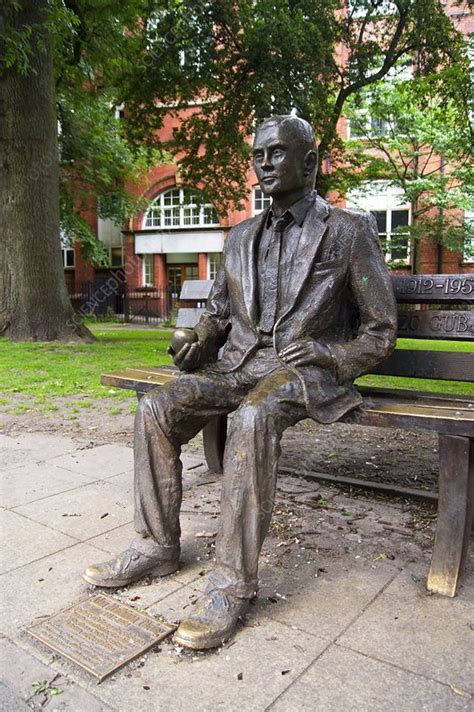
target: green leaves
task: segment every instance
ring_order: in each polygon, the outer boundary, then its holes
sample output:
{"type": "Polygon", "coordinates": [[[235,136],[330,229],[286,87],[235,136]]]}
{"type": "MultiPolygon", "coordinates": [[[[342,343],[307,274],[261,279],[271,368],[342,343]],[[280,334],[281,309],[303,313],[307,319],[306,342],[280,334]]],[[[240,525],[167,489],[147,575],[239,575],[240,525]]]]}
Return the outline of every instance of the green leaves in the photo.
{"type": "MultiPolygon", "coordinates": [[[[357,156],[359,181],[386,180],[402,189],[406,202],[411,204],[412,214],[411,237],[417,239],[423,237],[432,239],[452,249],[460,250],[473,228],[464,222],[461,211],[471,208],[473,196],[473,170],[470,158],[472,147],[472,129],[469,112],[470,78],[464,67],[464,60],[457,65],[452,65],[434,75],[397,79],[377,84],[362,91],[348,103],[348,117],[357,130],[357,137],[350,140],[347,145],[348,153],[357,156]],[[378,127],[384,130],[373,130],[378,127]]],[[[346,186],[353,187],[353,182],[346,181],[346,186]]]]}
{"type": "MultiPolygon", "coordinates": [[[[250,140],[256,124],[268,115],[296,110],[314,125],[320,144],[321,169],[317,179],[320,192],[347,189],[363,178],[402,176],[410,196],[427,187],[409,176],[411,164],[389,162],[390,151],[405,156],[410,141],[409,161],[424,161],[423,146],[431,145],[450,162],[471,145],[471,133],[465,130],[466,109],[461,121],[461,106],[468,107],[470,90],[467,54],[461,37],[446,14],[441,0],[402,0],[395,2],[324,0],[214,0],[126,0],[112,5],[106,0],[50,0],[50,16],[44,20],[53,37],[60,127],[63,207],[76,212],[98,195],[132,211],[140,206],[126,196],[134,191],[132,176],[143,175],[149,166],[176,158],[185,182],[201,187],[223,214],[245,198],[250,140]],[[337,124],[348,109],[353,114],[370,103],[372,113],[389,127],[389,133],[343,143],[337,124]],[[416,66],[418,82],[387,88],[380,82],[401,62],[416,66]],[[166,141],[157,138],[167,115],[176,129],[166,128],[166,141]],[[119,121],[114,118],[114,106],[125,103],[125,117],[119,121]],[[385,141],[381,154],[376,139],[385,141]]],[[[20,26],[7,33],[7,63],[27,72],[32,28],[20,26]]],[[[465,165],[458,165],[456,179],[466,185],[465,165]]],[[[439,192],[433,183],[427,189],[439,192]]]]}

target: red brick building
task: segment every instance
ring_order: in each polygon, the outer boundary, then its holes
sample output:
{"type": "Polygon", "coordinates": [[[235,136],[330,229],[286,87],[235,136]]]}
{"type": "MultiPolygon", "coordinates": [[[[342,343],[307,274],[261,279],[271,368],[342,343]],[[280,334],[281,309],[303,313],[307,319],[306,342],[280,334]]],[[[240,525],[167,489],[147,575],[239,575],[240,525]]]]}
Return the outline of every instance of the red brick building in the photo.
{"type": "MultiPolygon", "coordinates": [[[[248,198],[244,211],[235,211],[224,217],[220,217],[214,207],[198,196],[198,187],[183,184],[176,165],[157,165],[138,189],[151,203],[147,211],[138,215],[125,226],[119,226],[108,220],[100,220],[92,211],[86,218],[108,251],[113,267],[125,266],[128,288],[151,287],[178,295],[183,281],[187,279],[211,279],[215,276],[228,230],[233,225],[260,212],[269,203],[258,187],[254,172],[250,168],[247,177],[248,198]]],[[[395,263],[398,271],[415,272],[415,258],[413,246],[409,241],[392,249],[389,238],[395,229],[411,223],[410,206],[406,204],[398,191],[378,180],[363,196],[354,192],[338,203],[343,206],[357,207],[374,212],[379,226],[379,231],[386,239],[388,259],[395,263]]],[[[474,259],[466,248],[465,253],[453,252],[428,240],[421,239],[417,246],[416,271],[423,273],[474,273],[474,259]]],[[[82,259],[79,249],[64,248],[65,267],[70,280],[77,284],[95,279],[96,271],[82,259]]],[[[457,4],[448,2],[449,11],[457,27],[467,34],[474,30],[473,18],[460,10],[457,4]]],[[[176,119],[169,117],[158,136],[165,142],[171,138],[176,119]]],[[[340,135],[347,137],[351,128],[343,118],[339,125],[340,135]]],[[[474,215],[470,214],[464,217],[471,220],[474,215]]]]}

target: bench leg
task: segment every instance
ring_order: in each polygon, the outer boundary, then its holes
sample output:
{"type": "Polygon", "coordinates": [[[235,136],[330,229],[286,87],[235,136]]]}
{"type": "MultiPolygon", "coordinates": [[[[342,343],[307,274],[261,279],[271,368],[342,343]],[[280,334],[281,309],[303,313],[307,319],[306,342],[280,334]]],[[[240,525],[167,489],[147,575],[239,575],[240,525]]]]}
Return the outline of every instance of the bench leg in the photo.
{"type": "Polygon", "coordinates": [[[457,583],[462,572],[463,561],[467,550],[473,512],[474,498],[474,439],[439,434],[439,492],[437,526],[431,564],[427,584],[429,591],[452,597],[456,594],[457,583]]]}
{"type": "Polygon", "coordinates": [[[205,456],[209,469],[213,472],[218,473],[222,473],[222,467],[224,451],[227,433],[227,415],[214,417],[203,429],[203,440],[205,456]]]}

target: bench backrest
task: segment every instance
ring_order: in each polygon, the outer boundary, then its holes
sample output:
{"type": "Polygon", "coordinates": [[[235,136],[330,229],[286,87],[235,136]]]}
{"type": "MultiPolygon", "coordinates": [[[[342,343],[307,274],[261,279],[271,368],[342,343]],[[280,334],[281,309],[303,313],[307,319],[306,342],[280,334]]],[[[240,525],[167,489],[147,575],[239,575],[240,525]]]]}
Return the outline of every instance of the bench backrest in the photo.
{"type": "MultiPolygon", "coordinates": [[[[397,302],[400,307],[398,317],[398,337],[420,339],[474,341],[474,275],[464,274],[439,275],[429,275],[391,276],[397,302]]],[[[474,381],[474,353],[456,353],[444,351],[420,350],[415,349],[405,350],[399,349],[371,372],[382,375],[448,380],[474,381]]],[[[194,300],[197,306],[181,308],[178,313],[177,326],[193,327],[198,322],[213,283],[212,280],[190,280],[183,283],[180,300],[188,302],[194,300]]]]}
{"type": "MultiPolygon", "coordinates": [[[[435,274],[429,275],[392,276],[395,295],[399,306],[398,319],[398,336],[404,338],[458,341],[474,341],[474,275],[464,274],[435,274]]],[[[399,349],[370,372],[384,375],[446,380],[474,381],[474,347],[472,353],[410,349],[399,349]]]]}

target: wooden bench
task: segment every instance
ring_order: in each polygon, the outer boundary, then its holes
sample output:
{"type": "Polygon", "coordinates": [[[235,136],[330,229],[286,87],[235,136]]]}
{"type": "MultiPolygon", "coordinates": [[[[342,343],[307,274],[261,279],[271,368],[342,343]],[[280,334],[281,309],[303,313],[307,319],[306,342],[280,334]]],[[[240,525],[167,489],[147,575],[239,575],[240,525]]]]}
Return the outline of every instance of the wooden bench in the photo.
{"type": "MultiPolygon", "coordinates": [[[[439,477],[437,526],[427,587],[431,591],[450,596],[455,595],[468,545],[474,508],[474,398],[470,397],[428,393],[421,390],[393,389],[360,385],[359,389],[365,398],[365,406],[349,414],[343,421],[364,425],[403,428],[419,428],[439,433],[439,477]]],[[[474,275],[419,275],[393,277],[393,285],[399,308],[399,337],[474,341],[474,275]]],[[[371,373],[379,375],[474,382],[474,347],[472,353],[422,350],[397,350],[371,373]]],[[[136,390],[138,398],[151,389],[177,377],[177,370],[172,367],[146,368],[127,368],[126,370],[102,375],[101,382],[105,385],[136,390]]],[[[226,435],[227,419],[223,416],[213,420],[203,430],[205,456],[211,470],[221,472],[226,435]]],[[[194,326],[199,315],[198,311],[180,318],[180,326],[194,326]]],[[[212,282],[193,283],[192,294],[208,293],[212,282]]],[[[183,291],[186,297],[189,288],[184,284],[183,291]]]]}

